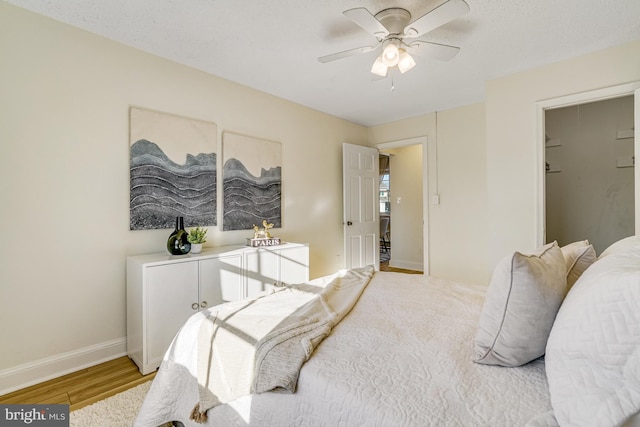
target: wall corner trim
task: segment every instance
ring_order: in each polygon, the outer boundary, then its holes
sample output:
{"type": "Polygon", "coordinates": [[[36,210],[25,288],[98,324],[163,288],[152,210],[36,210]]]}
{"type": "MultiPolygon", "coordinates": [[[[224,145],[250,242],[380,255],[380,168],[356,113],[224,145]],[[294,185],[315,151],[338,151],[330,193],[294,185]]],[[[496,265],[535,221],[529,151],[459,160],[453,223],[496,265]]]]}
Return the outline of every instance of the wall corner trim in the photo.
{"type": "Polygon", "coordinates": [[[2,395],[55,378],[126,355],[126,337],[116,339],[104,342],[30,362],[0,371],[0,395],[2,395]]]}

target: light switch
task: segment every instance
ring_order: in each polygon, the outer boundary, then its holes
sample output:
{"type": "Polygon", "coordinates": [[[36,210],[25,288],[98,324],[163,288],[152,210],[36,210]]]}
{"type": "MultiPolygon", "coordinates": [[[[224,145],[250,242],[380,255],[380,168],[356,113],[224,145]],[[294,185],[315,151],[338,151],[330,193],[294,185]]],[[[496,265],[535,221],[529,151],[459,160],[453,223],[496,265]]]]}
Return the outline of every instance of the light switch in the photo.
{"type": "Polygon", "coordinates": [[[400,204],[402,199],[402,197],[397,197],[397,204],[400,204]]]}

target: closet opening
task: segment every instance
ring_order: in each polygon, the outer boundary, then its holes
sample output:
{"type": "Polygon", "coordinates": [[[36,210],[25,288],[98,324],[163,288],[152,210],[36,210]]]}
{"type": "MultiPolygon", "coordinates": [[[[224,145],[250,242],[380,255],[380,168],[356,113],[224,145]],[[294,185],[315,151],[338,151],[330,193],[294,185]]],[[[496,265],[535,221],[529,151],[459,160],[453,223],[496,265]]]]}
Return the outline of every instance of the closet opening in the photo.
{"type": "Polygon", "coordinates": [[[640,231],[640,207],[636,200],[640,200],[640,172],[635,166],[635,159],[640,150],[640,81],[550,99],[537,102],[535,106],[536,122],[535,150],[536,156],[536,197],[535,242],[538,247],[555,240],[561,245],[575,241],[588,239],[599,254],[610,244],[621,238],[636,234],[640,231]]]}
{"type": "Polygon", "coordinates": [[[557,241],[560,247],[575,241],[588,239],[598,254],[614,242],[635,233],[634,174],[634,95],[552,109],[545,111],[545,150],[546,238],[547,242],[557,241]]]}

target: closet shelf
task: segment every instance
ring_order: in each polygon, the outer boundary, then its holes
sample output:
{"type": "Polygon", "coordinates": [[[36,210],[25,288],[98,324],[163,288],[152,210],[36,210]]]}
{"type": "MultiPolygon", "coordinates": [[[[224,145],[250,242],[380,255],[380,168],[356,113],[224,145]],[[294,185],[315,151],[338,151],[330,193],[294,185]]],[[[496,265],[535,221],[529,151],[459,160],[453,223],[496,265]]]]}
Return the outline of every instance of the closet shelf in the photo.
{"type": "Polygon", "coordinates": [[[632,128],[630,129],[622,129],[617,131],[616,139],[619,140],[629,139],[633,139],[634,137],[634,129],[632,128]]]}
{"type": "Polygon", "coordinates": [[[549,148],[562,146],[560,138],[549,138],[547,137],[545,141],[545,148],[549,148]]]}

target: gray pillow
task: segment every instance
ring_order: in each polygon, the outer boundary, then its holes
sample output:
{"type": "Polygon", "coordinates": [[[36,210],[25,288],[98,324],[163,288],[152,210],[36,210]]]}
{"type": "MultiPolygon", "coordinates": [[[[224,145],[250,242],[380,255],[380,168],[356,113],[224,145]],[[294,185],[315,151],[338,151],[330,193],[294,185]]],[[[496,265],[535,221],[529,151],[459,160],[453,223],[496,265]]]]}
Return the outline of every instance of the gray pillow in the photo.
{"type": "Polygon", "coordinates": [[[541,248],[533,254],[527,255],[517,252],[501,260],[496,267],[487,291],[474,342],[475,363],[513,367],[522,365],[544,355],[548,337],[558,310],[567,292],[566,269],[565,259],[557,243],[553,242],[541,248]]]}
{"type": "Polygon", "coordinates": [[[565,259],[567,271],[566,275],[567,281],[567,290],[569,290],[588,267],[596,261],[596,253],[592,245],[589,244],[588,240],[578,241],[561,247],[561,250],[565,259]]]}

